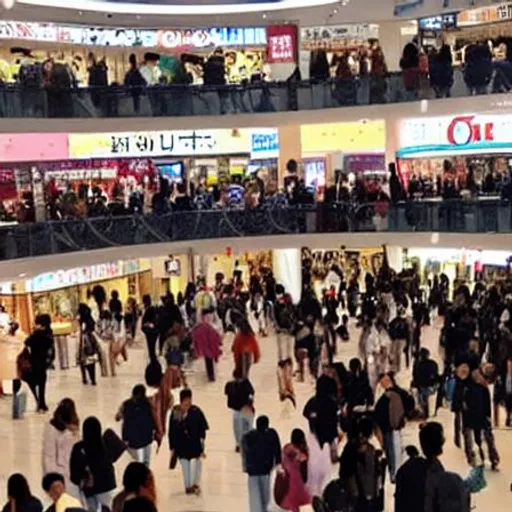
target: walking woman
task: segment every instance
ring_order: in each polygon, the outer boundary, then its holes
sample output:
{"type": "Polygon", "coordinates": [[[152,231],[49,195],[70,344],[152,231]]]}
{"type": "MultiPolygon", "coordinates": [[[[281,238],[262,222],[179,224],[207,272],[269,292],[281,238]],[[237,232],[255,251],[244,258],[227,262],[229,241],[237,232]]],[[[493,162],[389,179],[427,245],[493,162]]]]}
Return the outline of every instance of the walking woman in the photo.
{"type": "Polygon", "coordinates": [[[138,320],[139,314],[139,310],[135,298],[129,297],[126,305],[124,319],[126,332],[127,342],[131,344],[135,341],[138,320]]]}
{"type": "Polygon", "coordinates": [[[70,481],[81,489],[86,499],[87,507],[90,512],[96,512],[103,506],[111,507],[112,493],[116,486],[116,477],[112,458],[103,442],[101,422],[95,417],[89,417],[84,422],[82,432],[83,439],[73,446],[70,464],[70,481]]]}
{"type": "Polygon", "coordinates": [[[4,512],[43,512],[43,507],[40,501],[32,495],[26,478],[20,474],[14,474],[9,477],[7,484],[7,489],[8,501],[1,511],[4,512]]]}
{"type": "Polygon", "coordinates": [[[158,338],[158,312],[156,307],[152,304],[150,295],[146,294],[143,298],[144,311],[142,319],[142,330],[146,337],[147,346],[149,358],[150,361],[154,361],[157,359],[156,352],[156,345],[158,338]]]}
{"type": "Polygon", "coordinates": [[[28,383],[31,390],[36,400],[38,412],[48,412],[45,395],[46,391],[47,373],[48,368],[52,365],[55,354],[53,335],[51,327],[51,320],[49,315],[38,315],[35,320],[35,327],[33,333],[29,336],[25,342],[25,347],[29,349],[30,354],[29,358],[30,364],[30,369],[28,383]]]}
{"type": "Polygon", "coordinates": [[[192,404],[192,393],[190,389],[185,389],[180,392],[180,404],[174,407],[170,416],[169,429],[169,446],[172,453],[171,460],[171,469],[179,459],[182,468],[184,484],[186,493],[200,495],[200,481],[202,469],[202,460],[205,456],[205,443],[206,433],[209,428],[207,421],[201,409],[192,404]]]}
{"type": "Polygon", "coordinates": [[[282,466],[288,477],[288,488],[282,500],[278,505],[285,510],[292,512],[299,512],[301,506],[311,504],[311,498],[307,490],[306,485],[308,478],[308,461],[309,455],[305,435],[301,429],[293,429],[291,436],[291,442],[283,447],[282,466]]]}
{"type": "Polygon", "coordinates": [[[247,319],[243,317],[239,322],[238,333],[237,333],[233,342],[232,349],[234,357],[235,367],[241,374],[243,379],[248,379],[250,368],[253,363],[258,363],[260,359],[260,349],[255,335],[247,319]]]}
{"type": "Polygon", "coordinates": [[[79,420],[74,401],[69,398],[64,398],[57,407],[50,422],[45,425],[43,436],[43,475],[50,473],[58,473],[64,476],[67,492],[74,497],[78,498],[80,495],[78,487],[74,486],[70,479],[70,462],[72,450],[75,444],[80,440],[79,429],[79,420]]]}
{"type": "Polygon", "coordinates": [[[199,323],[195,325],[191,332],[194,349],[196,357],[204,357],[205,361],[206,371],[209,382],[215,382],[215,362],[217,362],[221,354],[222,339],[218,331],[208,320],[208,314],[201,316],[199,323]]]}
{"type": "Polygon", "coordinates": [[[96,364],[100,359],[101,350],[95,332],[95,323],[92,317],[90,308],[84,304],[79,304],[80,335],[77,360],[81,370],[82,377],[82,381],[85,386],[88,382],[86,377],[89,376],[92,385],[96,386],[96,364]]]}
{"type": "Polygon", "coordinates": [[[123,421],[122,432],[122,438],[128,447],[128,451],[135,461],[140,462],[149,467],[151,458],[151,448],[153,440],[156,439],[159,446],[161,439],[157,431],[155,418],[151,403],[146,395],[146,389],[144,385],[139,384],[134,387],[131,398],[123,402],[116,416],[117,421],[123,421]]]}

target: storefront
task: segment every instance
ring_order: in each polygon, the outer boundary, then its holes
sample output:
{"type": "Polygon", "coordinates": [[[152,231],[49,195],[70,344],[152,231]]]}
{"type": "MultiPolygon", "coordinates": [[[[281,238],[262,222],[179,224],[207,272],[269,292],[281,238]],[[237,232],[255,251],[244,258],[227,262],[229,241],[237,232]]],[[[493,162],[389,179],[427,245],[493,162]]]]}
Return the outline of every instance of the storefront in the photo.
{"type": "Polygon", "coordinates": [[[115,290],[119,293],[120,300],[124,305],[129,297],[133,297],[140,303],[142,296],[147,293],[151,293],[151,268],[149,259],[118,261],[45,273],[28,280],[9,283],[2,283],[0,301],[10,316],[18,321],[24,332],[30,332],[35,317],[40,314],[50,314],[54,323],[69,323],[75,320],[79,302],[88,303],[88,293],[94,286],[101,285],[109,298],[111,292],[115,290]]]}
{"type": "Polygon", "coordinates": [[[301,126],[302,162],[302,173],[307,185],[321,191],[329,181],[339,180],[343,174],[352,182],[359,178],[365,181],[376,179],[381,180],[386,176],[385,153],[386,138],[385,133],[385,122],[381,120],[369,121],[337,123],[301,126]]]}
{"type": "Polygon", "coordinates": [[[194,276],[193,261],[189,254],[173,254],[168,255],[151,259],[152,276],[153,282],[152,296],[156,300],[170,292],[173,293],[176,299],[179,292],[184,293],[188,283],[194,281],[194,276]]]}
{"type": "Polygon", "coordinates": [[[377,275],[381,268],[384,260],[384,251],[383,247],[367,248],[342,248],[334,249],[316,249],[302,248],[302,276],[303,284],[310,283],[318,298],[322,297],[323,291],[327,290],[332,286],[338,290],[343,278],[346,284],[352,277],[359,276],[359,285],[364,292],[364,278],[366,274],[377,275]]]}
{"type": "Polygon", "coordinates": [[[414,266],[420,270],[420,274],[423,284],[427,284],[428,280],[432,280],[435,275],[446,274],[452,284],[456,282],[470,285],[481,280],[489,284],[494,284],[508,278],[510,274],[510,263],[512,254],[508,251],[488,250],[480,250],[437,248],[411,248],[403,250],[404,268],[410,268],[414,266]]]}
{"type": "Polygon", "coordinates": [[[468,46],[479,41],[488,41],[495,58],[500,59],[504,58],[503,48],[499,48],[499,40],[503,37],[509,37],[512,30],[512,2],[507,2],[465,10],[457,13],[456,12],[418,19],[418,27],[421,45],[427,48],[431,47],[438,48],[443,42],[451,46],[454,65],[462,65],[465,60],[465,51],[468,46]]]}
{"type": "Polygon", "coordinates": [[[353,75],[360,74],[361,59],[368,58],[368,53],[372,45],[379,40],[379,25],[375,24],[363,23],[365,24],[336,25],[301,28],[301,41],[300,54],[301,72],[303,77],[314,77],[315,62],[319,52],[326,54],[331,76],[335,77],[338,58],[342,56],[346,56],[353,75]]]}
{"type": "Polygon", "coordinates": [[[69,134],[69,159],[150,158],[158,172],[173,181],[189,181],[195,184],[204,183],[211,185],[228,180],[231,175],[247,176],[261,169],[268,179],[277,180],[277,159],[279,151],[278,129],[266,128],[244,129],[192,130],[148,132],[85,134],[69,134]]]}
{"type": "Polygon", "coordinates": [[[500,182],[508,174],[512,160],[512,142],[510,136],[512,128],[512,115],[470,115],[429,118],[405,119],[400,123],[399,134],[400,148],[397,152],[398,170],[403,183],[407,187],[411,177],[414,176],[425,183],[425,188],[430,191],[428,195],[438,195],[440,187],[446,178],[457,180],[457,190],[465,189],[469,170],[472,169],[474,181],[481,192],[485,178],[500,182]]]}
{"type": "Polygon", "coordinates": [[[125,75],[129,68],[129,55],[134,54],[141,65],[147,52],[154,53],[159,59],[159,67],[167,82],[182,81],[183,71],[188,73],[194,84],[203,84],[204,62],[215,48],[222,48],[224,52],[227,83],[237,83],[253,80],[271,79],[271,70],[265,70],[265,64],[271,67],[276,63],[297,62],[297,33],[295,25],[281,25],[265,27],[227,27],[154,30],[80,26],[30,22],[0,21],[0,40],[4,41],[0,53],[0,74],[3,82],[15,82],[20,72],[20,68],[43,62],[49,58],[66,65],[79,86],[86,86],[88,82],[89,54],[93,53],[97,61],[104,60],[108,70],[109,83],[124,83],[125,75]]]}

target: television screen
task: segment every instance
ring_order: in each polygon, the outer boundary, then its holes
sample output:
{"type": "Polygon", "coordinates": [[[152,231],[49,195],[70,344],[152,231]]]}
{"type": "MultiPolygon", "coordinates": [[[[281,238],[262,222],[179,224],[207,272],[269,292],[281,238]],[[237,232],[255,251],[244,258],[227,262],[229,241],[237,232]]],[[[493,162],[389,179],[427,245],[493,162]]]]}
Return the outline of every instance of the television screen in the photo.
{"type": "Polygon", "coordinates": [[[182,182],[184,177],[184,165],[182,161],[167,164],[163,164],[157,165],[158,170],[163,176],[168,178],[174,182],[182,182]]]}

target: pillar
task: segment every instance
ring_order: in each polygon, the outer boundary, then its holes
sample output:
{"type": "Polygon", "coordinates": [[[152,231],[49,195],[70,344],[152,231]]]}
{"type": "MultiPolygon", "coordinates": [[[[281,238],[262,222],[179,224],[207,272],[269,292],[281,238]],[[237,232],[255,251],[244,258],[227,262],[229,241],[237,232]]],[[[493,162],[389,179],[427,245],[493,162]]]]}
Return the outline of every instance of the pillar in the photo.
{"type": "Polygon", "coordinates": [[[386,119],[385,124],[385,132],[386,148],[385,146],[386,163],[388,164],[396,161],[396,152],[400,147],[400,132],[399,134],[402,119],[386,119]]]}
{"type": "Polygon", "coordinates": [[[399,274],[403,269],[403,248],[396,246],[390,246],[386,245],[386,252],[388,260],[389,266],[399,274]]]}
{"type": "Polygon", "coordinates": [[[278,170],[278,180],[279,186],[283,186],[283,180],[286,173],[286,164],[290,159],[294,159],[298,162],[300,162],[302,156],[301,135],[300,125],[296,124],[294,125],[286,125],[278,127],[279,133],[279,147],[278,170]]]}
{"type": "Polygon", "coordinates": [[[417,22],[413,20],[403,20],[399,21],[391,21],[379,23],[379,40],[384,53],[389,72],[401,70],[399,64],[403,48],[406,43],[410,42],[417,33],[417,22]]]}
{"type": "Polygon", "coordinates": [[[294,304],[297,304],[300,300],[302,289],[302,264],[301,249],[277,249],[272,252],[273,264],[273,271],[276,283],[281,284],[285,287],[286,292],[292,296],[294,304]]]}

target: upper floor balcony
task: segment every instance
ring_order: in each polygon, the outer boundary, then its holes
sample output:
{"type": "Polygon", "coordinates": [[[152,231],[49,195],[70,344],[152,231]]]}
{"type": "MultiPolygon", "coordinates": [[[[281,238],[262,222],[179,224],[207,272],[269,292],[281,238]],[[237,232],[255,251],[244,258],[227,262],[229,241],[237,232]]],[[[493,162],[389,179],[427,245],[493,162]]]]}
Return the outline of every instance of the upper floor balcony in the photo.
{"type": "Polygon", "coordinates": [[[443,83],[420,73],[416,70],[375,75],[323,80],[291,80],[284,82],[259,82],[243,84],[215,86],[193,85],[120,86],[71,88],[51,86],[33,88],[12,84],[5,84],[0,87],[0,118],[99,118],[213,116],[258,113],[276,113],[325,109],[405,103],[425,99],[448,98],[461,98],[479,95],[508,92],[512,86],[512,63],[497,63],[483,71],[474,75],[458,69],[453,70],[453,82],[443,83]]]}
{"type": "Polygon", "coordinates": [[[329,236],[323,241],[333,245],[340,245],[353,234],[358,234],[351,242],[357,244],[365,234],[374,233],[373,243],[377,245],[391,239],[392,234],[401,237],[401,244],[408,244],[407,236],[412,237],[422,233],[427,234],[429,241],[433,234],[459,234],[467,243],[471,243],[467,235],[512,234],[512,203],[497,197],[479,197],[481,198],[444,200],[437,198],[401,202],[394,204],[384,201],[363,204],[343,203],[288,207],[264,207],[249,209],[231,209],[176,211],[158,215],[124,214],[82,219],[19,224],[4,223],[0,230],[0,261],[14,260],[124,247],[138,247],[149,253],[149,245],[176,243],[190,247],[205,241],[215,244],[243,238],[259,238],[266,248],[273,247],[275,238],[284,235],[290,244],[290,237],[300,237],[294,245],[309,244],[303,236],[320,235],[329,236]]]}

